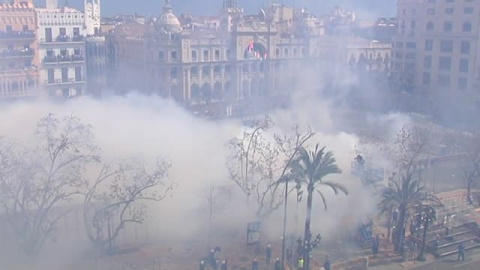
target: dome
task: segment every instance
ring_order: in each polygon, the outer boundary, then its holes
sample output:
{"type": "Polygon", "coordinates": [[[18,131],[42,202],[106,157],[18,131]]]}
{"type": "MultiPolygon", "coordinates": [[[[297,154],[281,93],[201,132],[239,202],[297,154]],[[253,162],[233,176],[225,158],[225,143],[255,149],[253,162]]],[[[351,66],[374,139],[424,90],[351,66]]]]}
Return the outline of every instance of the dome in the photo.
{"type": "Polygon", "coordinates": [[[159,18],[158,22],[160,25],[167,26],[177,27],[181,27],[181,25],[179,19],[172,13],[165,13],[159,18]]]}
{"type": "Polygon", "coordinates": [[[157,21],[157,25],[162,29],[167,32],[174,32],[181,31],[182,28],[179,20],[173,13],[172,8],[168,0],[167,0],[165,5],[163,9],[163,13],[157,21]]]}

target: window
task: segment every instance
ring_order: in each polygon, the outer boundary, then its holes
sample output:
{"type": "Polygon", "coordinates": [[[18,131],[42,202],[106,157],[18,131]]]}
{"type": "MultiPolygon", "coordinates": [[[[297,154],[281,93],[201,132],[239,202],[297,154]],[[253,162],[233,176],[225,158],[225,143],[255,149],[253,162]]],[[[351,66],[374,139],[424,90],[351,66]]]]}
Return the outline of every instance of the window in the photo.
{"type": "Polygon", "coordinates": [[[210,75],[210,67],[206,66],[205,65],[202,69],[202,75],[205,79],[205,77],[209,77],[210,75]]]}
{"type": "Polygon", "coordinates": [[[411,21],[411,25],[410,23],[411,27],[411,28],[415,28],[416,24],[416,21],[411,21]]]}
{"type": "Polygon", "coordinates": [[[63,37],[66,36],[66,28],[62,27],[59,29],[60,33],[59,35],[63,37]]]}
{"type": "Polygon", "coordinates": [[[469,69],[469,60],[464,58],[462,58],[461,60],[460,58],[459,67],[459,71],[463,73],[468,73],[469,69]]]}
{"type": "Polygon", "coordinates": [[[66,98],[68,98],[70,95],[69,91],[70,92],[68,88],[63,88],[62,91],[62,96],[66,98]]]}
{"type": "Polygon", "coordinates": [[[215,50],[215,60],[219,60],[220,58],[220,50],[215,50]]]}
{"type": "Polygon", "coordinates": [[[415,59],[415,54],[413,53],[406,53],[405,58],[409,60],[411,60],[415,59]]]}
{"type": "Polygon", "coordinates": [[[82,68],[80,67],[75,67],[75,81],[81,81],[82,79],[82,68]]]}
{"type": "Polygon", "coordinates": [[[406,44],[406,48],[411,49],[415,49],[416,47],[416,43],[414,42],[407,42],[406,44]]]}
{"type": "Polygon", "coordinates": [[[462,41],[461,44],[461,54],[469,54],[470,52],[470,42],[468,41],[462,41]]]}
{"type": "Polygon", "coordinates": [[[465,7],[464,10],[464,14],[473,14],[474,12],[474,8],[472,7],[465,7]]]}
{"type": "Polygon", "coordinates": [[[196,50],[192,50],[191,54],[192,60],[192,61],[196,61],[194,62],[198,61],[197,51],[196,50]]]}
{"type": "Polygon", "coordinates": [[[395,58],[398,59],[402,59],[403,57],[403,53],[399,52],[396,52],[395,54],[395,58]]]}
{"type": "Polygon", "coordinates": [[[62,78],[62,82],[68,82],[68,68],[62,68],[61,70],[62,78]]]}
{"type": "Polygon", "coordinates": [[[306,49],[305,48],[301,48],[301,54],[302,56],[306,56],[306,49]]]}
{"type": "Polygon", "coordinates": [[[439,70],[442,71],[450,71],[451,69],[451,58],[449,57],[440,57],[439,62],[439,70]]]}
{"type": "Polygon", "coordinates": [[[280,49],[278,48],[277,47],[275,52],[277,53],[275,54],[277,58],[280,57],[280,49]]]}
{"type": "Polygon", "coordinates": [[[60,56],[63,57],[67,57],[67,49],[61,49],[60,52],[60,56]]]}
{"type": "Polygon", "coordinates": [[[452,32],[453,28],[453,22],[449,21],[445,21],[447,22],[444,22],[444,31],[447,32],[452,32]]]}
{"type": "Polygon", "coordinates": [[[165,56],[163,51],[159,51],[158,54],[158,60],[161,61],[165,60],[165,56]]]}
{"type": "Polygon", "coordinates": [[[172,61],[176,61],[177,59],[177,51],[171,51],[171,59],[172,61]]]}
{"type": "Polygon", "coordinates": [[[48,83],[51,84],[55,82],[54,69],[48,69],[48,83]]]}
{"type": "Polygon", "coordinates": [[[209,59],[209,51],[208,50],[204,50],[203,55],[203,59],[204,61],[208,61],[209,59]]]}
{"type": "Polygon", "coordinates": [[[284,52],[284,57],[288,57],[289,52],[287,47],[286,49],[285,47],[284,52]]]}
{"type": "Polygon", "coordinates": [[[446,8],[445,10],[445,14],[453,14],[454,13],[454,9],[452,8],[446,8]]]}
{"type": "Polygon", "coordinates": [[[434,23],[432,22],[428,22],[426,26],[426,31],[433,31],[434,29],[434,23]]]}
{"type": "Polygon", "coordinates": [[[467,78],[463,77],[459,77],[458,80],[458,89],[461,90],[466,90],[467,88],[467,78]]]}
{"type": "Polygon", "coordinates": [[[199,73],[199,71],[198,67],[192,67],[191,70],[191,76],[194,77],[198,77],[199,73]]]}
{"type": "Polygon", "coordinates": [[[472,24],[470,22],[466,22],[462,24],[462,31],[465,32],[471,32],[472,28],[472,24]]]}
{"type": "Polygon", "coordinates": [[[452,52],[453,50],[453,41],[448,41],[442,40],[441,43],[441,52],[452,52]]]}
{"type": "Polygon", "coordinates": [[[221,73],[221,67],[219,66],[214,66],[214,75],[220,75],[221,73]]]}
{"type": "Polygon", "coordinates": [[[49,49],[48,51],[47,49],[46,56],[48,58],[53,58],[54,57],[54,53],[53,50],[49,49]]]}
{"type": "Polygon", "coordinates": [[[45,41],[48,42],[52,42],[52,29],[50,28],[45,28],[45,41]]]}
{"type": "Polygon", "coordinates": [[[398,48],[403,48],[404,46],[403,47],[403,42],[396,42],[396,45],[394,45],[398,48]]]}
{"type": "Polygon", "coordinates": [[[432,62],[432,57],[430,56],[425,56],[424,59],[424,68],[429,69],[431,68],[432,62]]]}
{"type": "Polygon", "coordinates": [[[422,78],[422,83],[425,85],[430,85],[431,81],[431,74],[426,72],[424,72],[422,78]]]}
{"type": "Polygon", "coordinates": [[[172,68],[170,71],[170,78],[173,79],[177,79],[178,77],[178,69],[176,68],[172,68]]]}
{"type": "Polygon", "coordinates": [[[429,39],[425,40],[425,50],[428,51],[432,51],[433,49],[433,40],[429,39]]]}
{"type": "Polygon", "coordinates": [[[75,37],[76,36],[80,36],[80,29],[78,27],[74,27],[73,30],[73,36],[75,37]]]}
{"type": "Polygon", "coordinates": [[[427,10],[427,14],[430,15],[435,15],[435,8],[428,8],[427,10]]]}
{"type": "Polygon", "coordinates": [[[74,55],[76,56],[80,56],[81,54],[81,50],[79,48],[75,48],[77,49],[74,49],[74,55]]]}
{"type": "Polygon", "coordinates": [[[439,74],[438,77],[438,86],[442,88],[446,88],[450,87],[450,76],[445,74],[439,74]]]}
{"type": "Polygon", "coordinates": [[[297,56],[297,48],[293,48],[292,53],[293,56],[297,56]]]}
{"type": "Polygon", "coordinates": [[[6,32],[8,33],[13,31],[12,25],[7,25],[6,28],[6,32]]]}
{"type": "Polygon", "coordinates": [[[22,30],[25,32],[29,30],[29,29],[28,25],[23,25],[22,30]]]}

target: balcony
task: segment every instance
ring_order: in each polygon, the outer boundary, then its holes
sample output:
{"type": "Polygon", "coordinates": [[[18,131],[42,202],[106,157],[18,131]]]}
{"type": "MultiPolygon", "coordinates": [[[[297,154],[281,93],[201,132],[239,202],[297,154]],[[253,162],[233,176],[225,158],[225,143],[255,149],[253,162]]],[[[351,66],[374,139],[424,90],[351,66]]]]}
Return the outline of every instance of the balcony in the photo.
{"type": "Polygon", "coordinates": [[[76,35],[72,37],[65,35],[59,35],[56,39],[52,40],[42,39],[40,39],[40,43],[42,44],[46,44],[65,43],[82,43],[85,41],[85,37],[82,35],[76,35]]]}
{"type": "Polygon", "coordinates": [[[28,48],[26,49],[10,49],[4,50],[0,52],[0,58],[13,58],[26,57],[30,57],[34,56],[35,53],[33,49],[28,48]]]}
{"type": "Polygon", "coordinates": [[[80,55],[58,55],[56,56],[48,56],[43,59],[43,63],[46,64],[54,64],[69,63],[82,62],[85,60],[84,56],[80,55]]]}
{"type": "Polygon", "coordinates": [[[6,31],[0,31],[0,39],[9,39],[7,40],[16,39],[34,39],[35,37],[35,32],[32,30],[28,30],[26,31],[10,31],[4,32],[6,31]]]}
{"type": "Polygon", "coordinates": [[[45,85],[49,86],[62,85],[78,84],[82,84],[85,83],[85,79],[83,77],[81,78],[68,78],[51,80],[47,80],[45,81],[45,85]]]}

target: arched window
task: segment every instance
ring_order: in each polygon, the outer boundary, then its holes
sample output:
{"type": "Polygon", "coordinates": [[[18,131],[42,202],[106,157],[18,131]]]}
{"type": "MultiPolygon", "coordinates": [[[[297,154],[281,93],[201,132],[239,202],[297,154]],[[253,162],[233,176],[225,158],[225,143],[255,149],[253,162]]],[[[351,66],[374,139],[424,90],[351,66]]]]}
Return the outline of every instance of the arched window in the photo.
{"type": "Polygon", "coordinates": [[[462,31],[465,32],[471,32],[472,28],[472,24],[470,22],[466,22],[464,23],[463,23],[462,27],[462,31]]]}
{"type": "Polygon", "coordinates": [[[434,23],[432,22],[428,22],[426,26],[426,31],[433,31],[434,29],[434,23]]]}

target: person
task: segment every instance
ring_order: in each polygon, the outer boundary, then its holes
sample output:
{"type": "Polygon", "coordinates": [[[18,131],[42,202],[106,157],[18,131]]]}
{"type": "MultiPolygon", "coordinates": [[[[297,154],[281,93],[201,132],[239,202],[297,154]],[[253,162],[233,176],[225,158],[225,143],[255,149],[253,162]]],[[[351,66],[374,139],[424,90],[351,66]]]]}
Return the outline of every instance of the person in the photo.
{"type": "Polygon", "coordinates": [[[291,248],[289,246],[286,251],[287,261],[289,264],[292,263],[293,253],[291,248]]]}
{"type": "Polygon", "coordinates": [[[392,215],[392,221],[393,225],[396,225],[398,220],[398,211],[396,208],[392,215]]]}
{"type": "Polygon", "coordinates": [[[224,259],[222,262],[221,266],[221,270],[227,270],[228,266],[228,262],[227,259],[224,259]]]}
{"type": "Polygon", "coordinates": [[[464,247],[463,243],[460,243],[458,247],[458,256],[457,261],[460,261],[461,258],[463,262],[464,260],[465,262],[465,245],[464,247]]]}
{"type": "Polygon", "coordinates": [[[202,261],[200,261],[199,268],[199,270],[205,270],[205,263],[202,259],[202,261]]]}
{"type": "Polygon", "coordinates": [[[257,259],[255,257],[252,261],[252,270],[259,270],[259,264],[257,259]]]}
{"type": "Polygon", "coordinates": [[[282,270],[281,262],[279,258],[277,258],[274,265],[274,270],[282,270]]]}
{"type": "Polygon", "coordinates": [[[272,253],[272,248],[270,244],[269,244],[266,249],[266,263],[269,264],[270,264],[271,257],[272,253]]]}
{"type": "Polygon", "coordinates": [[[329,258],[329,255],[326,255],[326,257],[324,265],[324,269],[326,270],[330,270],[331,268],[331,262],[329,258]]]}
{"type": "Polygon", "coordinates": [[[210,251],[208,259],[209,257],[209,263],[212,267],[214,266],[216,262],[215,253],[214,249],[210,250],[210,251]]]}
{"type": "Polygon", "coordinates": [[[300,257],[297,264],[297,270],[303,270],[304,266],[304,259],[301,257],[300,257]]]}
{"type": "Polygon", "coordinates": [[[415,241],[411,240],[409,255],[409,256],[410,259],[414,259],[416,257],[417,251],[417,243],[415,241]]]}

